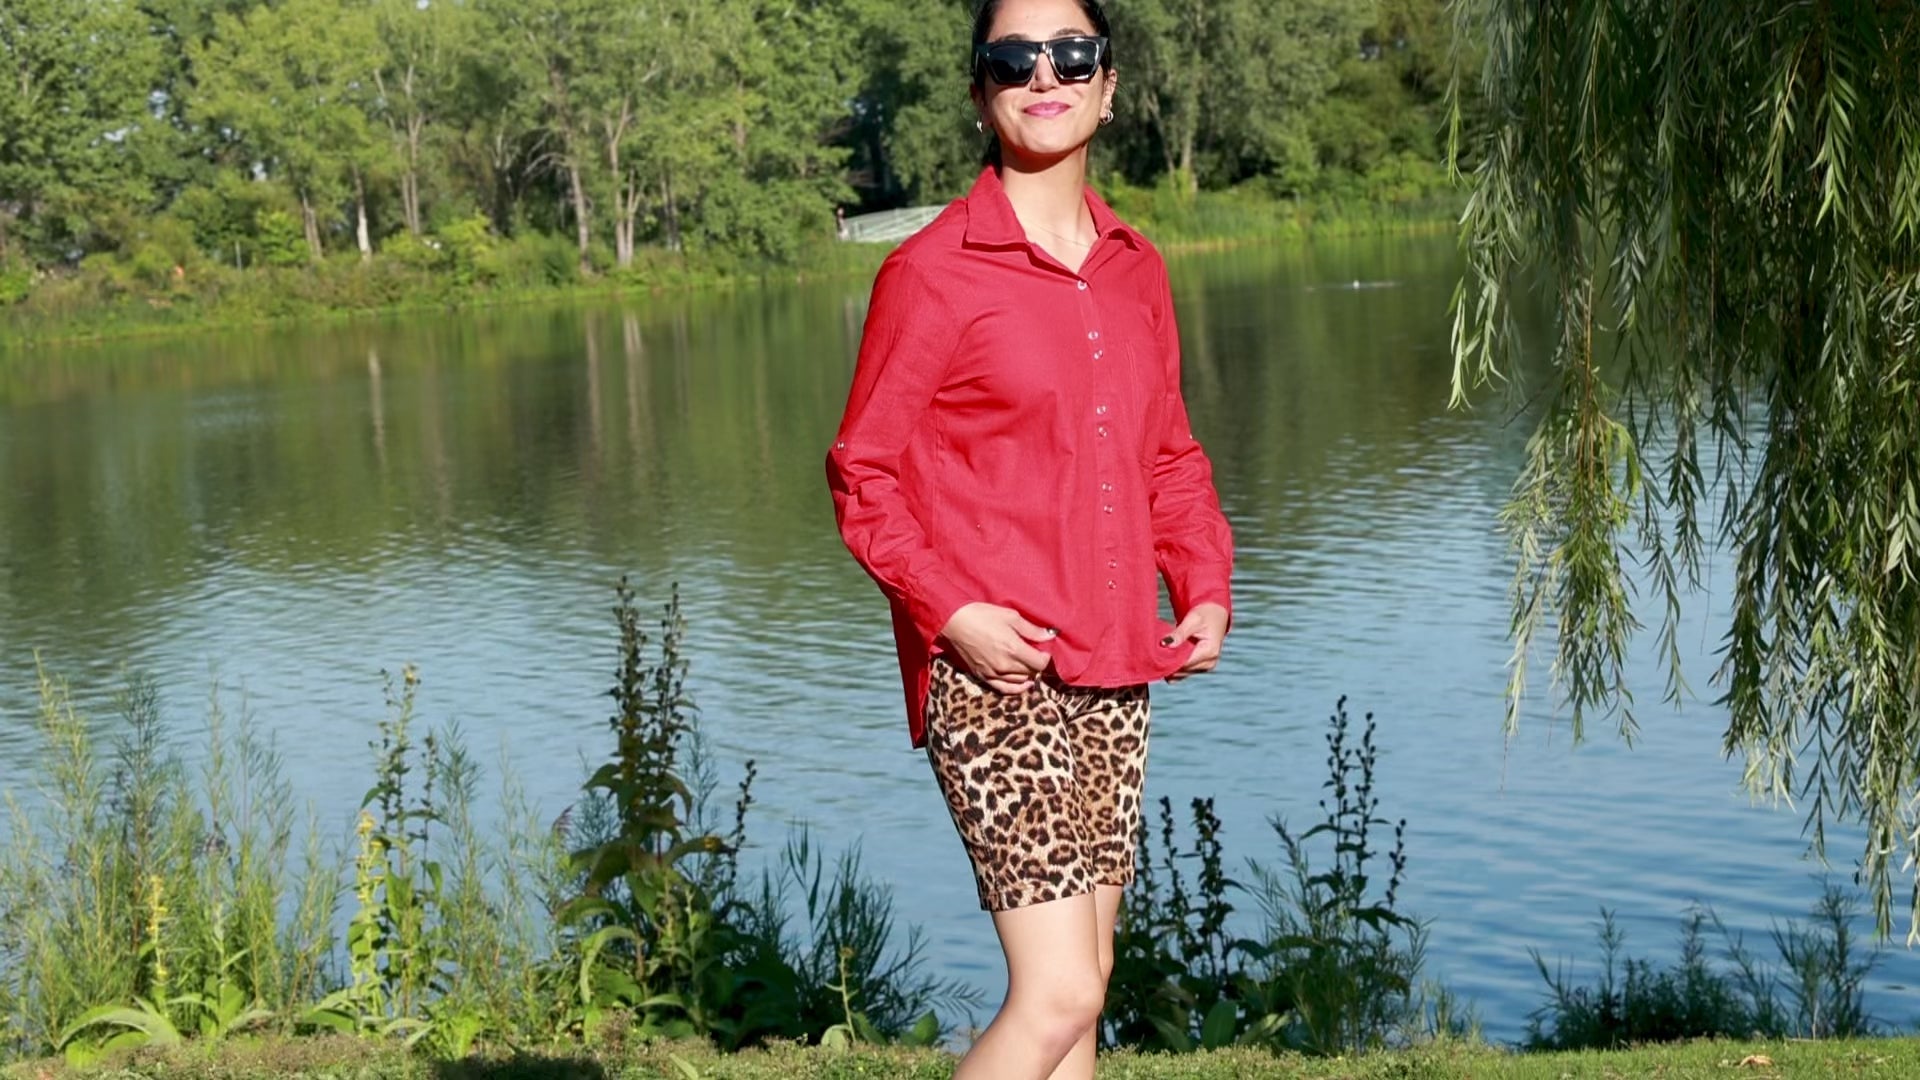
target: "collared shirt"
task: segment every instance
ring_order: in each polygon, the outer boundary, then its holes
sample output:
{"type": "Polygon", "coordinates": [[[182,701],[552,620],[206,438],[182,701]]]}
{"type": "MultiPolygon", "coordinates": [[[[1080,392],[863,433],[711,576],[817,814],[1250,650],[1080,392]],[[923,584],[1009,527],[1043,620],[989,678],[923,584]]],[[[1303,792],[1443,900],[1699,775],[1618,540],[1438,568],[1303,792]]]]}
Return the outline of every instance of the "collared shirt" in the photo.
{"type": "Polygon", "coordinates": [[[1193,436],[1180,387],[1180,351],[1165,264],[1157,251],[1089,189],[1086,199],[1099,237],[1077,274],[1028,240],[991,166],[971,191],[888,257],[877,275],[846,411],[826,467],[841,532],[851,552],[890,599],[913,746],[922,746],[930,660],[946,649],[940,634],[956,610],[975,601],[1009,607],[1058,636],[1037,646],[1051,654],[1054,676],[1071,685],[1109,687],[1151,682],[1175,672],[1193,652],[1191,643],[1162,646],[1173,626],[1160,618],[1158,575],[1165,578],[1176,617],[1207,601],[1230,608],[1231,536],[1212,483],[1210,462],[1193,436]]]}

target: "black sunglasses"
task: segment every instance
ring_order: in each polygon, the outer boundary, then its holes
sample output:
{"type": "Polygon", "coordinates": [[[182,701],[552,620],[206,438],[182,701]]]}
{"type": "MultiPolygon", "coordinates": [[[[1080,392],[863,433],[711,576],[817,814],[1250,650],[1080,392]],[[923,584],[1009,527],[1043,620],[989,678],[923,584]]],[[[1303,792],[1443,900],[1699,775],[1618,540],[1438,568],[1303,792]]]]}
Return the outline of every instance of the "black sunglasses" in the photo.
{"type": "Polygon", "coordinates": [[[1020,40],[1003,40],[981,44],[975,48],[975,78],[983,71],[997,84],[1004,86],[1022,86],[1032,79],[1041,53],[1046,54],[1057,78],[1064,82],[1089,82],[1101,68],[1109,46],[1107,37],[1075,35],[1039,42],[1020,40]]]}

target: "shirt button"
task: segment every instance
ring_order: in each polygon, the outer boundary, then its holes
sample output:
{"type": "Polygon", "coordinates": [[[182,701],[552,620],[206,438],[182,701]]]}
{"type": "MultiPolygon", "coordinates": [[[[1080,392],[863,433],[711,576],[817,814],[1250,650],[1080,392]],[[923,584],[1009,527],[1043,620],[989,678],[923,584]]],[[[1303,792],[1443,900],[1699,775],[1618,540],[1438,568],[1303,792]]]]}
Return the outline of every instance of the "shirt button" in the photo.
{"type": "Polygon", "coordinates": [[[1113,590],[1117,588],[1116,582],[1110,579],[1107,583],[1107,588],[1113,590]]]}
{"type": "Polygon", "coordinates": [[[1088,333],[1089,340],[1097,340],[1101,337],[1099,331],[1095,330],[1088,333]]]}
{"type": "Polygon", "coordinates": [[[1096,350],[1093,354],[1093,359],[1097,361],[1103,358],[1104,350],[1096,350]]]}
{"type": "Polygon", "coordinates": [[[1108,435],[1108,429],[1103,425],[1098,428],[1098,433],[1101,438],[1106,438],[1108,435]]]}
{"type": "Polygon", "coordinates": [[[1102,492],[1111,492],[1114,490],[1111,482],[1103,482],[1101,485],[1102,492]]]}
{"type": "Polygon", "coordinates": [[[1118,565],[1117,560],[1109,559],[1108,565],[1110,569],[1117,569],[1118,565]]]}
{"type": "Polygon", "coordinates": [[[1111,504],[1103,506],[1103,511],[1108,514],[1112,514],[1115,510],[1111,504]]]}
{"type": "Polygon", "coordinates": [[[1088,284],[1083,280],[1077,282],[1077,287],[1079,291],[1086,291],[1088,288],[1088,284]]]}
{"type": "Polygon", "coordinates": [[[1101,405],[1095,408],[1096,415],[1100,415],[1104,416],[1108,412],[1108,407],[1105,405],[1101,405]]]}

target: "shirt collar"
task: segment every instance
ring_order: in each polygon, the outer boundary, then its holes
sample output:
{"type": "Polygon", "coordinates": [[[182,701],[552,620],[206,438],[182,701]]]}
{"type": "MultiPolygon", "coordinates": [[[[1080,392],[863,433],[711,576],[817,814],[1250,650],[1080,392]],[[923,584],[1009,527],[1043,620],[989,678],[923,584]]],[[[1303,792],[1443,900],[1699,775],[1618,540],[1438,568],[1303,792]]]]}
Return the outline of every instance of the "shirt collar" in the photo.
{"type": "MultiPolygon", "coordinates": [[[[965,200],[968,216],[965,240],[970,246],[1024,246],[1028,241],[1007,197],[996,169],[990,165],[982,170],[965,200]]],[[[1142,247],[1145,238],[1119,218],[1098,194],[1089,186],[1086,190],[1086,199],[1098,236],[1116,237],[1135,249],[1142,247]]]]}

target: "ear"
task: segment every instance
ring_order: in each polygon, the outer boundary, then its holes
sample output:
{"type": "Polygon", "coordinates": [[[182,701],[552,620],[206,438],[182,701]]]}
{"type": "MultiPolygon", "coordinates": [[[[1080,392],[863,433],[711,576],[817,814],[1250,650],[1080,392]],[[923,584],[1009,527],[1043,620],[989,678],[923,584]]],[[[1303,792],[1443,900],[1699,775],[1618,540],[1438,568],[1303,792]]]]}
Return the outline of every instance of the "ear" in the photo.
{"type": "Polygon", "coordinates": [[[1112,113],[1119,80],[1118,68],[1107,70],[1103,92],[1102,109],[1103,113],[1112,113]]]}
{"type": "Polygon", "coordinates": [[[977,82],[970,84],[970,96],[976,112],[976,119],[979,124],[989,126],[989,116],[987,108],[985,94],[981,86],[977,82]]]}

